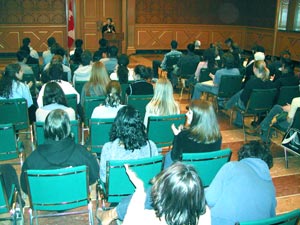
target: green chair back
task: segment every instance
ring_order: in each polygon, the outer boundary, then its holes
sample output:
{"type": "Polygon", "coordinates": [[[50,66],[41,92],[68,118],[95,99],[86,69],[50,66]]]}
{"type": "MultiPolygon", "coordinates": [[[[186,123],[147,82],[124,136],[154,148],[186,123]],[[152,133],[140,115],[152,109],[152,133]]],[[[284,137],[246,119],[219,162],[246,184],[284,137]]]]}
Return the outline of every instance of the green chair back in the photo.
{"type": "Polygon", "coordinates": [[[295,209],[295,210],[289,212],[281,215],[276,216],[271,218],[253,221],[245,222],[239,222],[235,224],[237,225],[280,225],[299,225],[300,211],[299,209],[295,209]]]}
{"type": "Polygon", "coordinates": [[[185,123],[185,114],[176,114],[178,115],[162,116],[150,116],[148,119],[147,131],[149,140],[152,140],[156,144],[158,148],[167,147],[171,146],[173,142],[174,136],[171,126],[173,123],[177,127],[182,124],[183,126],[185,123]]]}
{"type": "Polygon", "coordinates": [[[9,124],[0,124],[0,144],[1,142],[0,149],[0,161],[15,159],[19,158],[19,153],[17,150],[17,142],[14,128],[12,124],[11,123],[9,124]]]}
{"type": "Polygon", "coordinates": [[[89,125],[90,135],[90,140],[91,152],[95,153],[100,154],[104,144],[108,142],[109,142],[109,135],[112,125],[114,121],[114,118],[92,118],[90,121],[89,125]]]}
{"type": "Polygon", "coordinates": [[[182,162],[185,164],[189,164],[194,166],[198,174],[202,181],[204,187],[205,187],[209,186],[216,175],[221,168],[225,163],[229,162],[231,157],[232,152],[228,147],[227,149],[210,152],[198,153],[186,153],[182,154],[182,162]]]}
{"type": "Polygon", "coordinates": [[[107,173],[105,186],[106,194],[108,202],[118,202],[124,197],[134,193],[135,189],[134,185],[133,185],[128,176],[125,170],[124,164],[128,164],[129,166],[137,175],[144,183],[145,190],[146,189],[151,186],[150,185],[149,181],[158,174],[160,173],[163,167],[163,155],[159,155],[153,157],[140,159],[128,160],[113,160],[107,161],[106,168],[107,173]]]}
{"type": "Polygon", "coordinates": [[[86,85],[84,84],[88,82],[86,81],[75,81],[75,89],[80,95],[82,92],[83,86],[86,85]]]}
{"type": "MultiPolygon", "coordinates": [[[[87,166],[79,166],[77,167],[69,167],[60,169],[48,170],[29,170],[25,171],[25,178],[27,185],[30,207],[33,212],[30,216],[31,223],[34,218],[76,214],[89,213],[89,219],[92,218],[92,214],[89,195],[89,175],[87,166]],[[73,211],[69,212],[66,210],[74,209],[85,206],[87,206],[88,210],[73,211]],[[38,214],[38,211],[49,211],[48,213],[38,214]]],[[[93,220],[89,221],[93,223],[93,220]]]]}
{"type": "Polygon", "coordinates": [[[27,83],[32,82],[32,85],[30,89],[30,92],[33,98],[34,97],[36,96],[36,79],[35,74],[26,74],[24,73],[23,75],[22,82],[27,83]]]}
{"type": "MultiPolygon", "coordinates": [[[[44,126],[45,122],[35,122],[33,126],[35,135],[35,142],[36,146],[43,144],[44,144],[45,140],[44,133],[44,126]]],[[[71,122],[70,120],[71,128],[71,132],[73,136],[75,143],[79,143],[79,121],[77,120],[72,120],[71,122]]]]}
{"type": "Polygon", "coordinates": [[[89,120],[91,119],[91,115],[92,115],[94,109],[105,101],[105,96],[98,96],[96,97],[86,97],[84,103],[84,123],[87,127],[89,124],[89,120]]]}
{"type": "Polygon", "coordinates": [[[140,115],[142,119],[144,118],[146,111],[146,106],[151,100],[153,96],[154,95],[129,95],[128,98],[127,104],[132,106],[140,112],[140,115]]]}
{"type": "Polygon", "coordinates": [[[176,65],[181,57],[181,55],[169,55],[168,57],[167,55],[166,62],[166,70],[168,73],[172,71],[173,71],[173,69],[174,67],[172,66],[176,65]]]}
{"type": "Polygon", "coordinates": [[[74,109],[75,113],[76,116],[77,114],[77,95],[75,94],[66,94],[65,96],[67,101],[67,105],[72,108],[74,109]]]}
{"type": "Polygon", "coordinates": [[[29,64],[27,65],[31,67],[34,74],[36,80],[40,80],[40,68],[39,64],[29,64]]]}
{"type": "Polygon", "coordinates": [[[9,216],[4,216],[6,217],[0,216],[0,221],[4,221],[9,220],[13,223],[10,224],[18,224],[17,221],[21,221],[18,223],[19,224],[23,225],[24,221],[23,213],[20,195],[18,193],[14,184],[11,188],[11,193],[9,197],[8,194],[7,194],[4,181],[3,175],[4,174],[0,173],[0,214],[9,214],[9,216]],[[16,206],[18,205],[15,203],[19,203],[19,210],[17,210],[16,206]]]}
{"type": "Polygon", "coordinates": [[[123,105],[127,104],[127,98],[126,98],[127,96],[126,91],[130,84],[131,83],[122,83],[121,85],[120,83],[122,92],[121,96],[121,100],[122,104],[125,104],[123,105]]]}
{"type": "Polygon", "coordinates": [[[300,96],[300,90],[299,86],[282,86],[279,91],[279,95],[278,96],[276,105],[277,104],[282,105],[282,106],[288,104],[286,103],[291,104],[293,98],[298,97],[300,96]]]}
{"type": "Polygon", "coordinates": [[[0,102],[0,124],[3,124],[12,123],[17,131],[20,130],[29,128],[28,109],[26,100],[23,98],[20,98],[16,99],[1,99],[0,102]]]}
{"type": "Polygon", "coordinates": [[[222,75],[217,96],[221,98],[225,98],[227,99],[231,97],[239,91],[240,91],[242,86],[242,82],[243,76],[231,75],[222,75]]]}
{"type": "Polygon", "coordinates": [[[207,81],[212,80],[210,76],[209,77],[210,71],[210,70],[206,68],[202,68],[200,71],[200,77],[199,81],[200,83],[203,82],[207,81]]]}

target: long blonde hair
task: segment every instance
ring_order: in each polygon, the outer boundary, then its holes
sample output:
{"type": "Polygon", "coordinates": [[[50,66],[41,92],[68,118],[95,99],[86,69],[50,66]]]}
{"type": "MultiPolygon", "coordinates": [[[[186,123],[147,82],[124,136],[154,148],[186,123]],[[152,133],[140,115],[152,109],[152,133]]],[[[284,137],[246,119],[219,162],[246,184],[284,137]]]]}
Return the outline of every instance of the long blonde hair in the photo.
{"type": "Polygon", "coordinates": [[[265,61],[261,60],[257,60],[259,61],[255,61],[253,67],[253,71],[256,77],[257,77],[264,81],[269,80],[269,76],[270,72],[266,65],[265,61]]]}
{"type": "Polygon", "coordinates": [[[95,62],[92,67],[90,79],[89,80],[85,86],[85,89],[86,93],[89,93],[90,88],[92,87],[97,95],[99,95],[102,93],[104,94],[106,94],[106,87],[110,81],[107,71],[104,64],[103,63],[98,61],[99,62],[95,62]],[[97,93],[100,92],[102,92],[101,93],[97,93]]]}
{"type": "Polygon", "coordinates": [[[160,78],[157,82],[154,91],[154,95],[148,106],[149,106],[149,113],[162,116],[165,115],[173,115],[179,113],[179,106],[177,102],[175,100],[173,96],[173,88],[171,83],[168,79],[164,78],[160,78]]]}

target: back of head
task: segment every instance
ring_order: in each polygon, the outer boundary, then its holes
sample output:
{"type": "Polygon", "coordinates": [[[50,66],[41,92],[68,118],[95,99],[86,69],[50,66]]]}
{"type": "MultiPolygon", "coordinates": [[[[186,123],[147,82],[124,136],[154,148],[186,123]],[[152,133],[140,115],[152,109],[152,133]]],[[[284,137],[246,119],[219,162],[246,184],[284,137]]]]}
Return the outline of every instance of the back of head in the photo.
{"type": "Polygon", "coordinates": [[[159,78],[156,83],[154,93],[154,99],[161,99],[159,100],[166,98],[173,98],[173,88],[171,82],[170,83],[169,79],[163,78],[159,78]]]}
{"type": "Polygon", "coordinates": [[[51,80],[61,80],[63,76],[63,68],[62,64],[58,64],[59,63],[55,64],[51,64],[48,71],[50,79],[51,80]]]}
{"type": "Polygon", "coordinates": [[[17,58],[18,62],[24,62],[22,61],[28,57],[28,54],[23,50],[19,50],[16,55],[17,55],[17,58]]]}
{"type": "Polygon", "coordinates": [[[272,168],[273,164],[273,158],[270,150],[268,146],[262,142],[260,141],[250,141],[242,146],[240,149],[238,153],[238,159],[239,161],[243,159],[250,158],[258,158],[262,160],[267,164],[269,168],[272,168]]]}
{"type": "Polygon", "coordinates": [[[47,139],[57,141],[63,140],[71,135],[70,120],[68,115],[64,110],[60,109],[56,109],[51,111],[46,118],[44,128],[44,133],[45,139],[47,139]]]}
{"type": "Polygon", "coordinates": [[[110,80],[105,66],[102,62],[98,61],[94,63],[93,63],[91,72],[91,76],[89,82],[93,83],[95,85],[99,85],[99,84],[104,86],[105,92],[106,94],[106,87],[110,80]]]}
{"type": "Polygon", "coordinates": [[[5,69],[4,75],[3,77],[11,79],[11,80],[16,79],[17,79],[16,77],[16,73],[20,73],[18,72],[21,70],[21,66],[18,64],[10,64],[6,66],[5,69]]]}
{"type": "Polygon", "coordinates": [[[118,48],[115,46],[111,46],[109,49],[109,57],[112,58],[116,58],[118,54],[118,48]]]}
{"type": "Polygon", "coordinates": [[[43,103],[44,106],[47,105],[55,103],[67,106],[67,103],[65,95],[62,89],[58,84],[57,82],[48,82],[46,85],[44,90],[43,103]]]}
{"type": "Polygon", "coordinates": [[[61,48],[59,44],[56,42],[52,44],[50,48],[51,55],[52,54],[56,54],[57,50],[60,48],[61,48]]]}
{"type": "Polygon", "coordinates": [[[189,131],[192,139],[197,142],[209,144],[209,143],[213,143],[220,139],[221,135],[216,115],[214,109],[213,105],[211,102],[202,100],[192,100],[189,106],[189,110],[193,111],[192,112],[192,118],[189,131]]]}
{"type": "Polygon", "coordinates": [[[224,43],[228,45],[232,45],[233,43],[233,39],[231,38],[227,38],[224,43]]]}
{"type": "Polygon", "coordinates": [[[9,98],[11,94],[12,88],[12,84],[13,80],[17,80],[16,73],[19,73],[20,69],[21,71],[21,66],[18,64],[10,64],[5,67],[5,71],[2,76],[0,80],[0,96],[5,98],[9,98]]]}
{"type": "Polygon", "coordinates": [[[54,44],[56,43],[56,39],[54,37],[50,37],[49,39],[48,37],[47,43],[48,47],[50,47],[54,44]]]}
{"type": "Polygon", "coordinates": [[[51,64],[62,64],[63,62],[63,57],[60,55],[54,55],[51,60],[51,64]]]}
{"type": "Polygon", "coordinates": [[[64,57],[66,53],[64,49],[61,47],[57,47],[55,50],[54,54],[59,55],[62,57],[64,57]]]}
{"type": "Polygon", "coordinates": [[[178,44],[177,41],[173,40],[171,42],[171,48],[173,49],[177,49],[178,44]]]}
{"type": "Polygon", "coordinates": [[[107,47],[107,40],[103,38],[99,40],[99,43],[100,47],[107,47]]]}
{"type": "Polygon", "coordinates": [[[283,61],[284,65],[284,69],[282,71],[283,74],[294,74],[295,65],[293,61],[290,59],[288,58],[283,61]]]}
{"type": "Polygon", "coordinates": [[[133,108],[133,107],[129,105],[127,106],[123,106],[118,112],[111,129],[110,134],[110,140],[113,141],[120,138],[120,145],[123,145],[126,150],[139,150],[142,146],[146,145],[147,139],[147,135],[145,131],[145,127],[141,119],[139,111],[133,108]]]}
{"type": "Polygon", "coordinates": [[[30,42],[31,42],[30,38],[27,37],[22,40],[23,46],[29,46],[30,42]]]}
{"type": "Polygon", "coordinates": [[[128,77],[129,71],[127,67],[129,63],[129,59],[127,55],[125,54],[121,54],[118,58],[118,66],[117,73],[118,79],[121,84],[126,83],[128,83],[128,77]]]}
{"type": "Polygon", "coordinates": [[[92,54],[89,50],[85,50],[81,55],[81,59],[82,63],[83,66],[90,65],[90,64],[92,60],[92,54]]]}
{"type": "Polygon", "coordinates": [[[83,44],[83,40],[81,39],[76,39],[75,42],[75,47],[77,48],[81,48],[83,44]]]}
{"type": "Polygon", "coordinates": [[[180,162],[176,162],[158,175],[152,181],[153,185],[151,189],[152,205],[158,218],[164,217],[168,225],[189,224],[198,224],[198,220],[201,215],[205,214],[206,210],[205,206],[206,206],[205,202],[204,189],[201,181],[194,167],[190,165],[186,165],[180,162]]]}
{"type": "Polygon", "coordinates": [[[262,52],[257,51],[254,55],[254,60],[257,61],[261,60],[265,60],[265,54],[262,52]]]}
{"type": "Polygon", "coordinates": [[[121,86],[119,82],[117,81],[110,81],[107,86],[106,89],[107,96],[105,102],[106,102],[106,106],[114,107],[118,107],[120,105],[121,99],[121,86]]]}
{"type": "Polygon", "coordinates": [[[265,61],[261,60],[259,60],[254,62],[253,69],[254,75],[264,81],[270,80],[269,79],[269,74],[270,74],[269,70],[266,65],[265,61]]]}
{"type": "Polygon", "coordinates": [[[200,40],[196,40],[194,44],[195,45],[195,49],[200,49],[201,45],[201,44],[200,40]]]}
{"type": "Polygon", "coordinates": [[[225,67],[225,68],[230,69],[234,68],[234,65],[235,61],[234,56],[230,53],[228,52],[224,54],[222,58],[223,59],[223,63],[225,67]]]}
{"type": "Polygon", "coordinates": [[[195,45],[193,43],[189,43],[187,46],[187,50],[190,52],[194,52],[195,48],[195,45]]]}

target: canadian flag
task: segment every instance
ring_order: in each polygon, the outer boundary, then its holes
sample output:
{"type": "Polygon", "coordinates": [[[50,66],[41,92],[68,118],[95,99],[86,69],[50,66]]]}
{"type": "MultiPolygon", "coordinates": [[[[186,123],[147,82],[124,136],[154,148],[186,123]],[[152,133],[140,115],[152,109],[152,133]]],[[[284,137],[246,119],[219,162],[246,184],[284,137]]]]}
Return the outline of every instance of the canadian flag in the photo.
{"type": "Polygon", "coordinates": [[[74,21],[73,12],[73,0],[69,0],[68,17],[68,46],[69,50],[71,48],[73,43],[75,39],[74,21]]]}

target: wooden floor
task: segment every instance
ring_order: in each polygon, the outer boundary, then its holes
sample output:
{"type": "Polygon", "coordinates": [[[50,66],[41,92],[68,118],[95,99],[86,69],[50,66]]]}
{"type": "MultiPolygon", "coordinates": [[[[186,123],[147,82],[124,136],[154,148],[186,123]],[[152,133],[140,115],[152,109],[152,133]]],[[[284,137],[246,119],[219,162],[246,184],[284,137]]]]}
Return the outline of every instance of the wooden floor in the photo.
{"type": "MultiPolygon", "coordinates": [[[[300,207],[300,157],[289,155],[289,168],[285,169],[284,154],[282,147],[279,145],[281,138],[280,136],[272,139],[271,149],[274,160],[274,165],[271,171],[273,181],[276,188],[277,208],[277,215],[300,207]]],[[[229,112],[219,111],[217,115],[220,126],[223,139],[222,148],[230,148],[233,152],[231,160],[233,161],[237,160],[237,151],[244,143],[244,139],[242,130],[237,128],[234,126],[229,124],[229,112]]],[[[76,225],[87,224],[87,216],[73,216],[69,217],[45,219],[40,221],[40,224],[69,224],[76,225]]],[[[130,58],[130,68],[140,64],[148,66],[152,66],[152,59],[162,59],[162,55],[147,55],[132,55],[130,58]]],[[[182,98],[180,98],[178,93],[175,93],[174,96],[180,104],[181,112],[184,113],[186,112],[185,106],[189,104],[189,99],[187,93],[184,94],[182,98]]],[[[0,69],[4,67],[7,63],[11,62],[11,59],[0,60],[0,69]]],[[[26,151],[30,152],[30,146],[27,141],[26,147],[26,151]]],[[[258,137],[254,137],[248,136],[248,140],[258,139],[258,137]]],[[[28,214],[25,212],[26,224],[28,224],[28,214]]],[[[20,168],[16,167],[19,174],[20,168]]],[[[25,136],[20,138],[25,139],[25,136]]],[[[95,197],[93,193],[93,200],[95,197]]],[[[250,120],[246,122],[250,123],[250,120]]]]}

